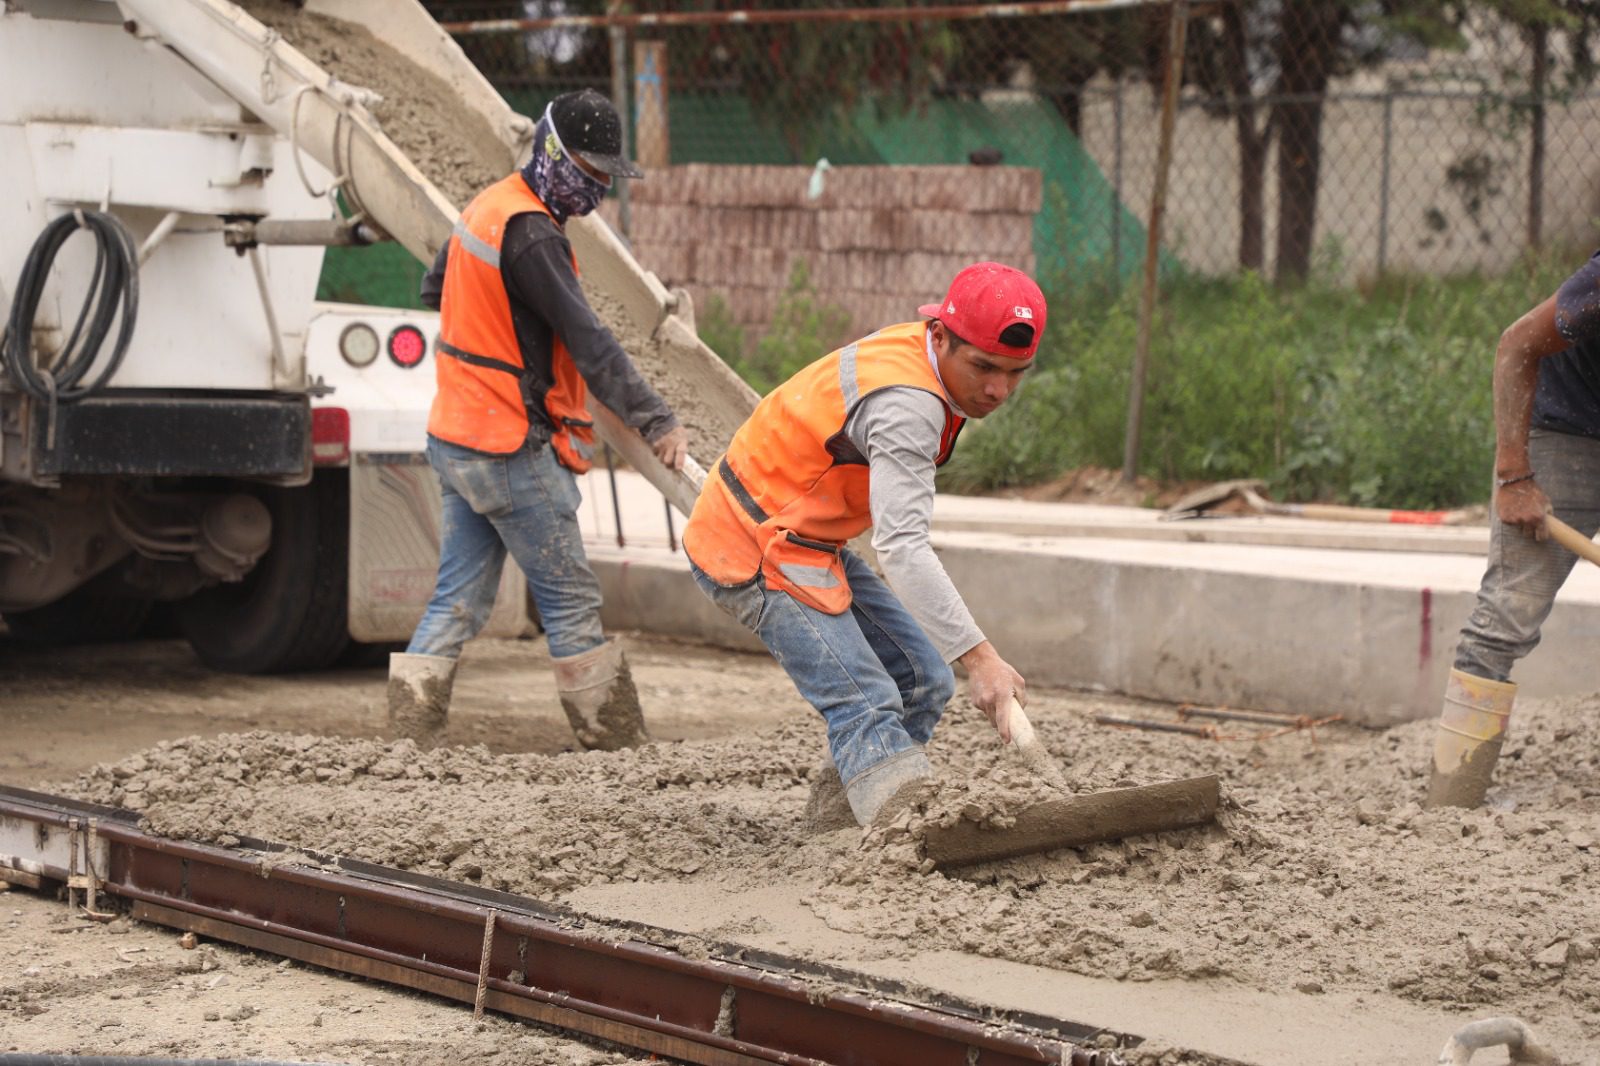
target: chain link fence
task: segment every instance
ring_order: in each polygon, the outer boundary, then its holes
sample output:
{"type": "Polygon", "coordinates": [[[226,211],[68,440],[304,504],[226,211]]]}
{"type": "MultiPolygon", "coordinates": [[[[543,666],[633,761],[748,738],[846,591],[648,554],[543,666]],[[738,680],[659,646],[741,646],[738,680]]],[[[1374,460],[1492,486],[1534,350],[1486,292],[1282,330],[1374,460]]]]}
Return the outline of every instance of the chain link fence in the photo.
{"type": "Polygon", "coordinates": [[[1289,356],[1255,355],[1249,366],[1229,355],[1260,346],[1262,315],[1279,314],[1302,285],[1357,294],[1392,285],[1534,277],[1527,263],[1581,262],[1600,235],[1600,87],[1595,57],[1600,3],[1577,0],[1187,0],[1036,0],[1032,3],[894,6],[841,0],[628,0],[424,0],[430,10],[517,110],[536,116],[557,93],[594,86],[625,105],[631,148],[649,176],[618,188],[602,209],[649,270],[692,295],[701,335],[761,390],[850,337],[914,316],[966,262],[996,258],[1034,273],[1060,322],[1138,306],[1139,336],[1114,322],[1093,339],[1052,326],[1042,367],[1074,376],[990,433],[993,466],[963,485],[1013,484],[1082,463],[1135,468],[1146,348],[1154,345],[1143,470],[1167,478],[1269,475],[1285,492],[1397,503],[1471,498],[1489,431],[1486,368],[1494,334],[1527,304],[1524,291],[1438,293],[1428,312],[1454,332],[1414,340],[1376,322],[1351,358],[1310,345],[1354,315],[1282,330],[1289,356]],[[1371,396],[1372,368],[1431,344],[1407,373],[1440,381],[1438,395],[1418,398],[1397,383],[1380,402],[1371,396]],[[1160,168],[1164,83],[1179,76],[1156,244],[1147,241],[1160,168]],[[1406,443],[1392,429],[1396,418],[1436,401],[1449,434],[1406,443]],[[1212,309],[1204,293],[1220,283],[1241,310],[1212,334],[1176,334],[1212,309]],[[1462,456],[1449,477],[1403,486],[1392,471],[1445,452],[1462,456]],[[1248,271],[1282,294],[1279,304],[1238,302],[1248,271]],[[1238,382],[1273,374],[1248,418],[1238,382]],[[1164,314],[1138,298],[1146,274],[1160,279],[1164,314]],[[1036,440],[1053,435],[1067,442],[1029,459],[1036,440]],[[1105,398],[1104,411],[1083,408],[1086,391],[1105,398]]]}
{"type": "MultiPolygon", "coordinates": [[[[655,24],[644,1],[607,25],[603,5],[572,0],[495,3],[434,1],[429,6],[514,106],[535,114],[551,95],[584,85],[626,94],[634,149],[651,173],[608,209],[651,268],[705,301],[720,295],[737,325],[760,330],[799,270],[861,329],[910,312],[895,307],[934,295],[962,261],[988,256],[1032,270],[1056,293],[1129,280],[1140,268],[1155,164],[1168,3],[1099,3],[930,7],[913,20],[879,8],[815,5],[742,22],[712,6],[690,15],[664,2],[655,24]]],[[[1531,246],[1592,242],[1600,209],[1600,105],[1591,41],[1600,3],[1405,5],[1404,17],[1383,17],[1381,5],[1302,0],[1238,0],[1192,6],[1162,245],[1164,267],[1215,276],[1250,267],[1282,280],[1318,271],[1348,283],[1389,271],[1436,273],[1505,269],[1531,246]]]]}

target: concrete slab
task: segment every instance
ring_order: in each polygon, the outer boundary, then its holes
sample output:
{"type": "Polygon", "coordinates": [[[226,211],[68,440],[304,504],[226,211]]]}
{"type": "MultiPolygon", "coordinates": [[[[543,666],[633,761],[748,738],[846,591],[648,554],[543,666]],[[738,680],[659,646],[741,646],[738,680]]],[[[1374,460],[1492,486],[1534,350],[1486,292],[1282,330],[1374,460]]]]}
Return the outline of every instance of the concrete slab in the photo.
{"type": "Polygon", "coordinates": [[[1488,525],[1448,527],[1378,523],[1335,522],[1272,516],[1236,515],[1167,521],[1162,512],[1148,508],[1037,502],[1002,498],[940,495],[935,499],[934,529],[956,532],[1001,532],[1019,536],[1072,537],[1102,537],[1193,543],[1216,543],[1483,555],[1487,550],[1488,525]]]}
{"type": "MultiPolygon", "coordinates": [[[[1348,1066],[1356,1062],[1378,1066],[1411,1066],[1434,1061],[1453,1033],[1472,1017],[1386,996],[1255,991],[1230,982],[1204,980],[1136,982],[1081,975],[1007,960],[947,950],[903,952],[887,948],[883,942],[832,929],[806,907],[795,887],[777,884],[760,891],[728,891],[710,883],[687,886],[624,883],[586,886],[570,894],[568,904],[585,913],[613,920],[637,921],[810,959],[1007,1010],[1029,1012],[1136,1036],[1157,1046],[1187,1050],[1245,1066],[1348,1066]]],[[[1535,1030],[1547,1047],[1585,1047],[1579,1027],[1560,1019],[1541,1019],[1535,1030]]],[[[1490,1053],[1485,1063],[1506,1061],[1490,1053]]]]}
{"type": "MultiPolygon", "coordinates": [[[[1025,537],[1093,537],[1185,543],[1211,543],[1483,555],[1487,550],[1488,525],[1448,527],[1323,521],[1283,517],[1242,515],[1170,521],[1159,511],[1148,508],[1039,502],[993,497],[972,497],[941,494],[935,498],[934,529],[953,532],[993,532],[1025,537]]],[[[589,518],[598,536],[614,540],[619,509],[626,541],[666,544],[669,536],[661,498],[645,479],[630,471],[617,471],[617,506],[613,506],[608,472],[597,469],[583,478],[589,518]]],[[[683,516],[674,517],[674,529],[682,528],[683,516]]]]}
{"type": "MultiPolygon", "coordinates": [[[[1436,715],[1460,627],[1469,614],[1484,565],[1480,555],[1447,548],[1435,551],[1158,539],[1124,533],[1157,525],[1151,513],[1081,517],[1074,535],[1046,536],[935,527],[934,546],[984,631],[1007,658],[1034,683],[1113,692],[1164,700],[1344,716],[1354,722],[1377,726],[1436,715]]],[[[682,554],[669,550],[663,505],[618,480],[626,547],[617,548],[609,488],[592,476],[585,520],[607,600],[606,624],[701,639],[732,648],[760,647],[694,589],[682,554]]],[[[1538,651],[1519,666],[1517,679],[1528,696],[1549,696],[1600,690],[1600,569],[1579,564],[1559,596],[1538,651]]],[[[1064,505],[979,500],[956,505],[957,524],[979,523],[992,503],[998,529],[1046,528],[1064,505]]],[[[1298,519],[1244,519],[1265,536],[1298,519]]],[[[1465,530],[1397,530],[1387,532],[1409,537],[1458,536],[1465,530]]]]}

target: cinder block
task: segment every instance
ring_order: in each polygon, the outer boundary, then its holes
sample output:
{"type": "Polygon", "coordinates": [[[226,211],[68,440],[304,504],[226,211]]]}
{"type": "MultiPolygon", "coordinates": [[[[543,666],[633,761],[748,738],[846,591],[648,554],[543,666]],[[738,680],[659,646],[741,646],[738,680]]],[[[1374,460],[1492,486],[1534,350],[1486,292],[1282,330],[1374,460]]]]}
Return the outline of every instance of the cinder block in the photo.
{"type": "Polygon", "coordinates": [[[919,210],[911,213],[907,224],[915,233],[914,240],[907,242],[911,247],[926,251],[970,254],[976,259],[992,259],[1006,262],[1031,250],[1033,216],[1014,213],[978,214],[919,210]]]}
{"type": "Polygon", "coordinates": [[[971,174],[977,168],[963,167],[922,167],[915,169],[913,184],[913,206],[920,209],[929,209],[939,211],[970,211],[974,195],[971,174]]]}
{"type": "Polygon", "coordinates": [[[744,197],[753,206],[795,208],[807,205],[805,195],[811,171],[809,167],[767,166],[752,166],[744,169],[746,186],[744,197]]]}
{"type": "Polygon", "coordinates": [[[843,251],[859,247],[864,223],[870,213],[857,209],[832,208],[820,210],[817,214],[818,242],[820,248],[827,251],[843,251]]]}
{"type": "Polygon", "coordinates": [[[911,213],[903,209],[831,209],[817,212],[819,246],[826,250],[841,251],[859,249],[890,252],[915,250],[917,246],[911,213]]]}
{"type": "Polygon", "coordinates": [[[666,285],[683,285],[694,279],[693,258],[693,245],[674,242],[641,242],[636,243],[633,250],[635,257],[645,268],[654,272],[666,285]]]}
{"type": "Polygon", "coordinates": [[[688,222],[693,210],[689,208],[648,205],[633,205],[630,215],[630,235],[633,240],[651,242],[670,240],[679,237],[677,230],[688,222]]]}
{"type": "Polygon", "coordinates": [[[695,246],[694,260],[695,278],[699,283],[709,285],[723,285],[727,284],[725,251],[728,246],[699,241],[695,246]]]}
{"type": "Polygon", "coordinates": [[[895,206],[895,182],[884,173],[895,168],[864,166],[833,167],[826,175],[824,193],[817,205],[823,208],[850,208],[875,209],[895,206]]]}

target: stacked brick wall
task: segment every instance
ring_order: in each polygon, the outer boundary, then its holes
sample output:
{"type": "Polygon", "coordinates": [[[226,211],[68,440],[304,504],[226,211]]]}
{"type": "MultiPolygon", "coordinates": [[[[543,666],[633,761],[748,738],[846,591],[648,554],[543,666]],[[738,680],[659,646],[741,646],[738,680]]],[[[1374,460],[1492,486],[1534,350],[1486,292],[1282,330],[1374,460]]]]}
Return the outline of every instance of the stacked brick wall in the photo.
{"type": "MultiPolygon", "coordinates": [[[[731,316],[753,340],[764,333],[797,261],[804,260],[821,301],[848,312],[851,337],[916,317],[916,306],[938,299],[952,275],[970,262],[991,258],[1033,273],[1033,220],[1041,206],[1041,174],[1034,168],[953,166],[838,167],[825,172],[823,193],[814,200],[806,196],[813,171],[807,167],[690,164],[652,172],[631,187],[631,238],[637,259],[669,285],[688,288],[702,314],[713,294],[721,297],[731,316]]],[[[616,222],[614,200],[607,200],[608,216],[616,222]]]]}

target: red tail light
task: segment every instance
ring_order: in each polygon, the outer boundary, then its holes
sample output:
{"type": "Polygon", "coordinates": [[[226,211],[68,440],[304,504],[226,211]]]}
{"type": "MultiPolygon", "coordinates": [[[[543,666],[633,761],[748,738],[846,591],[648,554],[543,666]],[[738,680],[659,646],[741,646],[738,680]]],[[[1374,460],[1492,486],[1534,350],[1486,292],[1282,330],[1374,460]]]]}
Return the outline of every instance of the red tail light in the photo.
{"type": "Polygon", "coordinates": [[[427,352],[427,342],[423,333],[416,326],[402,325],[397,327],[390,333],[387,344],[388,354],[394,363],[403,368],[410,369],[421,363],[427,352]]]}
{"type": "Polygon", "coordinates": [[[350,457],[350,418],[347,409],[332,407],[322,407],[312,409],[312,455],[314,465],[321,466],[346,464],[350,457]]]}

